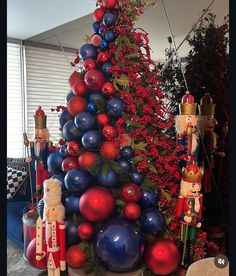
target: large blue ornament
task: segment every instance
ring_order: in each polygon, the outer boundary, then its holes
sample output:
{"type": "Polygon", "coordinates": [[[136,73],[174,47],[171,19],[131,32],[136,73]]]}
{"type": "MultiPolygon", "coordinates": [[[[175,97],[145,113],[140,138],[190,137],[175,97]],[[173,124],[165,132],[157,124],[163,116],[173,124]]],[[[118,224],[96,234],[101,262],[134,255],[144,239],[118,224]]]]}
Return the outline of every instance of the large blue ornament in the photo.
{"type": "Polygon", "coordinates": [[[110,169],[108,173],[106,175],[105,173],[101,171],[97,176],[98,182],[101,186],[103,186],[107,188],[115,188],[119,186],[119,179],[118,175],[114,170],[110,169]]]}
{"type": "Polygon", "coordinates": [[[92,151],[97,149],[100,144],[101,140],[101,137],[98,131],[94,130],[90,130],[86,132],[83,135],[81,140],[84,147],[88,150],[92,150],[92,151]]]}
{"type": "Polygon", "coordinates": [[[68,121],[63,127],[62,133],[65,140],[67,141],[78,140],[81,136],[82,134],[80,130],[76,127],[74,123],[74,119],[72,119],[68,121]]]}
{"type": "Polygon", "coordinates": [[[107,62],[103,64],[101,69],[102,71],[107,77],[111,77],[112,75],[110,71],[109,70],[110,68],[114,66],[111,62],[107,62]]]}
{"type": "Polygon", "coordinates": [[[107,104],[107,111],[108,115],[113,117],[118,118],[122,116],[122,114],[125,110],[125,106],[124,101],[117,97],[114,97],[110,99],[107,104]]]}
{"type": "Polygon", "coordinates": [[[138,226],[134,223],[124,218],[117,217],[110,220],[104,225],[96,236],[94,242],[94,247],[95,255],[98,260],[107,270],[117,272],[124,272],[133,269],[138,265],[142,258],[144,247],[144,239],[143,235],[138,226]]]}
{"type": "Polygon", "coordinates": [[[120,159],[118,162],[118,164],[119,164],[122,171],[124,171],[128,172],[131,168],[131,163],[127,160],[120,159]]]}
{"type": "Polygon", "coordinates": [[[132,182],[134,182],[136,184],[140,185],[142,183],[143,179],[143,175],[140,173],[136,171],[133,171],[131,174],[131,178],[132,182]]]}
{"type": "Polygon", "coordinates": [[[84,60],[91,58],[91,59],[96,60],[97,58],[98,53],[97,48],[93,45],[89,43],[85,44],[80,48],[79,53],[81,59],[84,60]]]}
{"type": "Polygon", "coordinates": [[[96,93],[92,93],[89,98],[89,102],[94,104],[94,105],[97,111],[98,109],[99,111],[99,106],[106,106],[106,102],[102,94],[97,92],[96,93]]]}
{"type": "Polygon", "coordinates": [[[74,194],[80,195],[86,190],[91,187],[92,178],[91,174],[87,171],[78,169],[73,169],[69,171],[68,171],[65,177],[65,185],[67,189],[71,192],[76,193],[74,194]]]}
{"type": "Polygon", "coordinates": [[[62,128],[63,128],[63,127],[65,124],[67,122],[72,119],[73,119],[73,116],[70,114],[69,114],[68,110],[64,110],[61,114],[59,118],[59,123],[62,128]]]}
{"type": "Polygon", "coordinates": [[[61,166],[63,159],[63,158],[59,152],[60,151],[54,151],[56,152],[52,152],[48,157],[47,162],[48,170],[52,172],[53,174],[62,173],[61,166]]]}
{"type": "Polygon", "coordinates": [[[67,148],[67,145],[63,145],[60,149],[59,151],[62,157],[65,158],[69,157],[70,155],[67,148]]]}
{"type": "Polygon", "coordinates": [[[109,12],[107,12],[103,17],[103,24],[104,24],[109,27],[114,25],[116,21],[116,17],[113,13],[109,12]]]}
{"type": "Polygon", "coordinates": [[[71,90],[66,96],[66,101],[68,102],[71,98],[75,97],[75,95],[71,90]]]}
{"type": "Polygon", "coordinates": [[[65,198],[64,204],[66,211],[67,214],[72,214],[76,213],[76,214],[80,213],[79,208],[79,199],[81,199],[77,196],[73,195],[70,195],[65,198]]]}
{"type": "Polygon", "coordinates": [[[103,51],[104,50],[107,49],[108,45],[109,45],[108,41],[107,41],[104,39],[102,39],[99,45],[103,51]]]}
{"type": "Polygon", "coordinates": [[[78,224],[77,224],[71,220],[67,220],[69,221],[65,221],[66,233],[66,247],[67,249],[73,245],[75,245],[79,243],[78,230],[78,224]]]}
{"type": "Polygon", "coordinates": [[[84,111],[86,112],[81,112],[77,115],[75,116],[74,121],[74,122],[76,126],[79,130],[84,131],[89,130],[95,128],[96,124],[96,119],[95,115],[94,115],[89,112],[84,111]]]}
{"type": "Polygon", "coordinates": [[[108,31],[104,34],[106,35],[104,36],[107,41],[110,42],[114,40],[115,38],[116,37],[114,32],[112,31],[108,31]]]}
{"type": "Polygon", "coordinates": [[[125,147],[123,147],[120,152],[121,156],[125,159],[130,159],[134,157],[135,153],[133,149],[131,147],[127,146],[125,147]]]}
{"type": "Polygon", "coordinates": [[[60,174],[56,174],[51,177],[51,179],[56,179],[60,181],[61,183],[61,189],[62,191],[66,189],[64,181],[64,174],[62,173],[60,174]]]}
{"type": "Polygon", "coordinates": [[[97,33],[98,32],[100,27],[100,23],[98,22],[94,22],[92,25],[92,27],[95,33],[97,33]]]}
{"type": "Polygon", "coordinates": [[[87,110],[91,113],[96,113],[97,111],[95,105],[92,103],[88,103],[87,108],[87,110]]]}
{"type": "Polygon", "coordinates": [[[145,211],[144,212],[141,216],[141,228],[144,233],[150,233],[155,234],[163,230],[164,223],[164,219],[163,217],[157,209],[152,208],[145,211]]]}
{"type": "Polygon", "coordinates": [[[142,190],[142,196],[139,202],[140,206],[145,209],[151,208],[153,207],[157,207],[158,198],[157,194],[155,190],[148,189],[146,190],[142,190]]]}
{"type": "Polygon", "coordinates": [[[44,205],[44,198],[40,199],[37,205],[37,212],[40,218],[43,220],[44,205]]]}

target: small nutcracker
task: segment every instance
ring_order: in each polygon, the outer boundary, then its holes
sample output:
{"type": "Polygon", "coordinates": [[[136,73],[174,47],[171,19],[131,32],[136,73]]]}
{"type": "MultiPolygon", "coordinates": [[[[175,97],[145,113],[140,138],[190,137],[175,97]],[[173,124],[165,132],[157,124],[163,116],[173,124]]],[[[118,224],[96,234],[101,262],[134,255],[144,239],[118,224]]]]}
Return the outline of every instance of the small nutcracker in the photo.
{"type": "Polygon", "coordinates": [[[190,160],[197,161],[197,157],[198,139],[198,133],[196,129],[197,125],[196,115],[197,107],[197,103],[194,103],[194,98],[188,90],[185,95],[182,97],[182,101],[179,105],[179,112],[180,114],[176,116],[175,121],[175,127],[177,134],[177,143],[185,148],[178,152],[178,156],[181,156],[180,164],[180,168],[186,167],[190,160]]]}
{"type": "Polygon", "coordinates": [[[190,263],[193,261],[194,251],[194,243],[196,235],[196,229],[201,227],[202,216],[203,198],[203,194],[200,193],[201,189],[201,181],[203,174],[204,169],[201,167],[199,167],[193,160],[187,167],[182,169],[182,179],[180,185],[180,194],[178,198],[177,211],[177,216],[180,220],[181,228],[181,240],[183,243],[182,266],[186,262],[190,263]]]}
{"type": "Polygon", "coordinates": [[[41,260],[46,257],[47,266],[48,270],[48,276],[60,276],[60,271],[65,271],[66,267],[65,254],[66,254],[65,239],[65,225],[64,221],[65,213],[65,209],[61,202],[61,184],[59,180],[55,179],[49,179],[44,181],[44,207],[43,220],[39,217],[36,224],[36,260],[41,260]]]}

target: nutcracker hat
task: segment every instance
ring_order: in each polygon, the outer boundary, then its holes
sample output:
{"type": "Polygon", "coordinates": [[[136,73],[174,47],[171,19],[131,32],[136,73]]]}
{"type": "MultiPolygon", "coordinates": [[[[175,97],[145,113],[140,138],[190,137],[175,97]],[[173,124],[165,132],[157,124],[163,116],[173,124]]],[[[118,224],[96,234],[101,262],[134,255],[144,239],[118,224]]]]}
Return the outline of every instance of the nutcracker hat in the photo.
{"type": "Polygon", "coordinates": [[[212,98],[208,92],[207,91],[203,97],[202,97],[200,101],[200,105],[198,105],[199,115],[214,115],[215,111],[215,103],[214,105],[213,100],[212,98]]]}
{"type": "Polygon", "coordinates": [[[199,167],[193,160],[191,163],[182,169],[182,180],[193,183],[197,183],[201,182],[201,178],[202,178],[204,172],[204,168],[203,167],[199,167]]]}
{"type": "Polygon", "coordinates": [[[35,113],[34,117],[35,125],[35,129],[45,129],[46,127],[47,114],[46,116],[44,112],[41,107],[42,106],[38,106],[38,108],[35,113]]]}
{"type": "Polygon", "coordinates": [[[194,103],[194,98],[190,93],[188,90],[185,95],[182,98],[181,104],[179,104],[179,109],[180,115],[196,115],[197,107],[197,103],[194,103]]]}

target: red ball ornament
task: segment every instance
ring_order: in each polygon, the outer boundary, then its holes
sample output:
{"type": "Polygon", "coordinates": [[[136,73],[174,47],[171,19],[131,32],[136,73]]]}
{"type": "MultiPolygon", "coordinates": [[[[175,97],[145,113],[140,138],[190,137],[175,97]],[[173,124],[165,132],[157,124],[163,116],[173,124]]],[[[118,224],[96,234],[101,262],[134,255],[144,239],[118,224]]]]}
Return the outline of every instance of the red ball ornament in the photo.
{"type": "Polygon", "coordinates": [[[112,160],[116,159],[119,155],[120,151],[119,147],[114,142],[108,141],[104,141],[100,149],[100,154],[103,158],[108,160],[112,160]]]}
{"type": "Polygon", "coordinates": [[[79,247],[79,245],[73,245],[67,250],[66,255],[66,260],[68,264],[71,268],[79,268],[83,266],[87,259],[86,252],[79,247]]]}
{"type": "Polygon", "coordinates": [[[36,238],[34,238],[29,244],[27,248],[26,255],[26,257],[30,265],[38,269],[42,270],[47,269],[47,264],[46,257],[39,261],[36,260],[36,238]]]}
{"type": "Polygon", "coordinates": [[[102,90],[103,94],[109,95],[112,96],[114,95],[116,90],[114,86],[111,82],[107,82],[103,85],[102,90]]]}
{"type": "Polygon", "coordinates": [[[118,0],[102,0],[102,4],[104,8],[110,9],[114,7],[118,0]]]}
{"type": "Polygon", "coordinates": [[[102,7],[98,8],[93,12],[93,17],[94,21],[99,22],[101,22],[102,19],[105,14],[106,10],[102,7]]]}
{"type": "Polygon", "coordinates": [[[140,216],[141,212],[140,206],[137,203],[131,202],[129,203],[125,206],[123,211],[124,215],[127,219],[133,220],[137,220],[140,216]]]}
{"type": "Polygon", "coordinates": [[[88,88],[92,90],[101,90],[105,80],[104,74],[100,70],[96,69],[91,69],[93,70],[88,71],[85,75],[84,79],[88,88]]]}
{"type": "Polygon", "coordinates": [[[98,157],[96,153],[92,152],[85,152],[81,154],[78,158],[78,163],[81,168],[86,169],[92,167],[95,163],[98,157]]]}
{"type": "Polygon", "coordinates": [[[80,199],[79,205],[79,209],[81,213],[88,221],[93,222],[100,222],[105,220],[112,214],[114,206],[115,206],[115,201],[112,194],[109,190],[102,187],[93,187],[84,192],[80,199]]]}
{"type": "Polygon", "coordinates": [[[71,89],[74,95],[78,96],[82,96],[86,94],[87,90],[87,88],[86,83],[82,80],[77,82],[71,87],[71,89]]]}
{"type": "Polygon", "coordinates": [[[108,52],[99,52],[97,59],[97,62],[100,63],[104,63],[108,60],[110,56],[108,52]]]}
{"type": "Polygon", "coordinates": [[[129,202],[137,202],[141,199],[142,195],[142,192],[138,185],[137,185],[133,183],[126,183],[121,189],[121,196],[124,201],[129,202]]]}
{"type": "Polygon", "coordinates": [[[72,98],[68,101],[67,105],[68,111],[72,116],[74,116],[81,112],[86,110],[87,108],[87,101],[83,98],[79,96],[76,96],[72,98]]]}
{"type": "Polygon", "coordinates": [[[61,164],[62,170],[62,171],[67,172],[73,169],[75,169],[79,167],[78,162],[76,157],[69,157],[65,158],[62,162],[62,166],[61,164]]]}
{"type": "Polygon", "coordinates": [[[69,141],[71,142],[68,142],[67,147],[68,153],[73,156],[78,156],[79,154],[79,149],[80,151],[79,146],[77,143],[78,142],[73,141],[69,141]]]}
{"type": "Polygon", "coordinates": [[[91,223],[85,222],[86,223],[81,223],[78,228],[78,235],[81,240],[88,240],[93,236],[95,232],[95,228],[94,227],[91,223]]]}
{"type": "Polygon", "coordinates": [[[95,34],[91,36],[90,41],[95,47],[98,47],[99,46],[102,39],[103,38],[99,35],[95,34]]]}
{"type": "Polygon", "coordinates": [[[105,139],[109,141],[114,139],[117,135],[117,132],[115,128],[111,126],[104,126],[103,130],[102,131],[103,135],[105,138],[105,139]]]}
{"type": "Polygon", "coordinates": [[[145,254],[144,261],[150,271],[158,275],[166,275],[171,273],[177,268],[180,258],[180,254],[178,249],[174,242],[168,239],[164,238],[158,238],[155,242],[147,245],[145,254]]]}
{"type": "Polygon", "coordinates": [[[96,66],[96,64],[94,60],[92,59],[88,59],[84,61],[83,64],[83,69],[86,71],[88,71],[95,68],[96,66]]]}
{"type": "Polygon", "coordinates": [[[68,80],[71,88],[72,87],[75,85],[75,83],[79,82],[83,80],[82,76],[78,72],[74,71],[71,75],[68,80]]]}
{"type": "Polygon", "coordinates": [[[107,125],[110,121],[110,119],[108,115],[104,113],[101,113],[97,115],[97,120],[98,124],[103,125],[107,125]]]}

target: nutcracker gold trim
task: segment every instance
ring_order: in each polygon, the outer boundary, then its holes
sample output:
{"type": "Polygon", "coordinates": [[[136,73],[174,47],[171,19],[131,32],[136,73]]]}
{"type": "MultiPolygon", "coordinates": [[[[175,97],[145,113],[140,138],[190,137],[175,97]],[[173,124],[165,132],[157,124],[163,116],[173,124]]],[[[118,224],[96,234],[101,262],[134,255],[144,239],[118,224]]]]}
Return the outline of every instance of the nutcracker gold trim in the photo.
{"type": "Polygon", "coordinates": [[[198,105],[199,116],[200,115],[214,115],[215,113],[215,104],[209,104],[207,105],[198,105]]]}
{"type": "Polygon", "coordinates": [[[46,127],[46,125],[47,115],[41,116],[35,116],[34,114],[35,125],[35,129],[45,129],[46,127]]]}
{"type": "Polygon", "coordinates": [[[180,105],[179,103],[179,111],[180,115],[196,115],[197,109],[197,103],[184,103],[186,104],[181,103],[180,105]]]}
{"type": "Polygon", "coordinates": [[[202,177],[204,173],[204,167],[199,167],[198,171],[195,174],[193,170],[188,170],[188,169],[184,167],[182,170],[182,179],[186,181],[195,183],[200,182],[202,177]]]}

